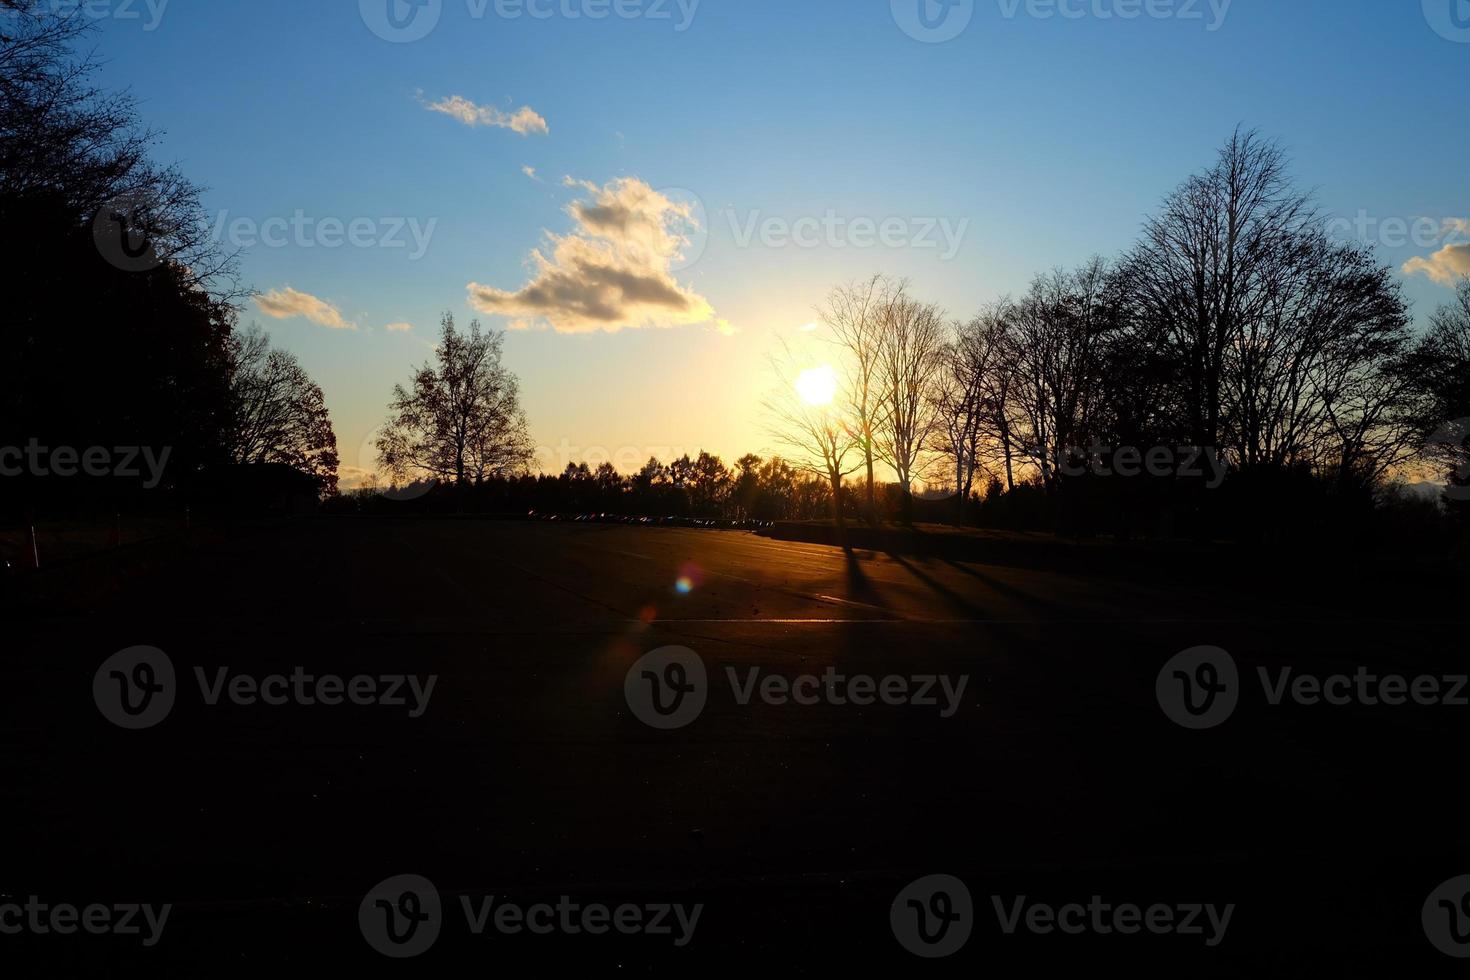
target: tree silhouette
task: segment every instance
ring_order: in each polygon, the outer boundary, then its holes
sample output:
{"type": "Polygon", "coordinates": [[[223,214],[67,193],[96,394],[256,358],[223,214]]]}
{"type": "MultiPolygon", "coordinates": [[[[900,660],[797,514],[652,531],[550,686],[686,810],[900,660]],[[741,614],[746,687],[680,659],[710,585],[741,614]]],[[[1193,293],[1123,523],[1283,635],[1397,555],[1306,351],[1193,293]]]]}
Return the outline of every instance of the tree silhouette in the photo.
{"type": "Polygon", "coordinates": [[[236,463],[283,463],[315,478],[323,496],[336,494],[338,461],[337,443],[321,388],[310,379],[294,354],[270,347],[268,336],[255,326],[231,339],[231,412],[228,436],[231,455],[236,463]]]}
{"type": "Polygon", "coordinates": [[[484,333],[476,320],[465,334],[457,332],[452,314],[446,313],[442,319],[440,341],[435,350],[435,364],[423,364],[407,387],[396,385],[390,407],[392,413],[376,441],[381,466],[398,481],[422,476],[451,481],[458,489],[491,476],[517,472],[525,468],[533,455],[515,376],[501,364],[503,333],[484,333]]]}

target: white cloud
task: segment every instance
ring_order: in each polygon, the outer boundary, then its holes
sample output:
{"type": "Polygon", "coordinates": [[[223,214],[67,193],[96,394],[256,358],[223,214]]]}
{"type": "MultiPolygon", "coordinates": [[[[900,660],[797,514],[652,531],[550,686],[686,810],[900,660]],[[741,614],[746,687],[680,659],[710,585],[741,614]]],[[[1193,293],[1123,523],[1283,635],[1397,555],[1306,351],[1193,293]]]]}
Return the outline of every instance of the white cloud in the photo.
{"type": "Polygon", "coordinates": [[[508,113],[494,106],[477,104],[457,94],[436,102],[425,102],[420,94],[420,102],[429,110],[447,115],[468,126],[488,126],[509,129],[523,136],[532,134],[549,135],[549,128],[545,118],[528,106],[524,106],[512,113],[508,113]]]}
{"type": "Polygon", "coordinates": [[[1470,244],[1450,244],[1428,257],[1416,257],[1409,260],[1403,267],[1404,274],[1410,275],[1422,273],[1432,280],[1444,286],[1454,287],[1462,277],[1470,276],[1470,244]]]}
{"type": "MultiPolygon", "coordinates": [[[[615,332],[623,328],[668,327],[714,321],[714,309],[703,296],[676,281],[672,267],[690,244],[688,234],[696,220],[692,206],[671,200],[637,178],[620,178],[602,186],[568,177],[562,183],[586,191],[589,197],[575,201],[566,209],[577,225],[567,236],[548,232],[545,246],[531,252],[532,280],[517,291],[509,291],[470,282],[469,301],[480,312],[508,317],[512,328],[524,329],[543,323],[562,333],[615,332]]],[[[717,323],[715,328],[728,335],[735,328],[717,323]]]]}
{"type": "Polygon", "coordinates": [[[533,181],[544,182],[538,175],[535,167],[527,165],[522,167],[522,172],[533,181]]]}
{"type": "Polygon", "coordinates": [[[272,290],[253,298],[261,313],[275,319],[302,317],[320,325],[334,329],[355,330],[357,326],[346,321],[339,310],[331,304],[312,295],[298,291],[288,286],[282,289],[272,290]]]}
{"type": "Polygon", "coordinates": [[[413,330],[413,325],[406,322],[394,322],[386,325],[386,329],[391,332],[408,332],[413,330]]]}

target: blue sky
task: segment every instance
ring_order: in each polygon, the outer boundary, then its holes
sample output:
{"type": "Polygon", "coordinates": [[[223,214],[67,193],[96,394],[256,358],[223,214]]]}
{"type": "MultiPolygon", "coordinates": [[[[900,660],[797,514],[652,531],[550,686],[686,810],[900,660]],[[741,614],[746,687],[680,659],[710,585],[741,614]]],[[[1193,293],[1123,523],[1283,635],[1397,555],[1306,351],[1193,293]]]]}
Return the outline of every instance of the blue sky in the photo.
{"type": "MultiPolygon", "coordinates": [[[[1470,76],[1470,1],[1428,0],[1133,0],[1141,16],[1120,18],[1130,0],[1066,0],[1070,18],[1040,0],[975,0],[948,13],[970,21],[951,41],[925,44],[900,28],[926,0],[707,0],[603,0],[604,19],[565,15],[599,10],[599,0],[534,0],[535,18],[516,0],[442,0],[415,13],[401,0],[152,0],[99,2],[104,84],[132,88],[148,121],[166,132],[157,153],[209,187],[207,207],[258,226],[273,218],[369,222],[362,241],[405,240],[408,247],[322,246],[316,231],[279,247],[255,243],[241,256],[247,283],[278,299],[273,311],[306,310],[304,295],[334,309],[351,330],[251,307],[244,313],[300,358],[328,395],[346,467],[372,465],[361,448],[383,417],[391,386],[427,355],[442,311],[513,329],[506,345],[538,443],[575,458],[599,447],[627,459],[665,450],[708,448],[727,457],[768,448],[757,405],[770,380],[765,360],[780,338],[795,336],[833,284],[878,272],[911,278],[916,292],[965,317],[999,294],[1019,292],[1034,272],[1125,249],[1158,199],[1211,157],[1238,122],[1280,138],[1325,211],[1366,226],[1394,268],[1439,251],[1443,241],[1403,241],[1392,221],[1470,217],[1463,82],[1470,76]],[[622,262],[651,262],[658,282],[692,301],[677,325],[610,330],[571,314],[538,317],[530,256],[539,246],[552,266],[548,283],[562,285],[580,249],[614,249],[622,262]],[[677,208],[702,201],[705,230],[680,251],[692,265],[606,238],[567,210],[576,200],[616,210],[644,185],[677,208]],[[399,44],[380,37],[389,3],[423,38],[399,44]],[[860,222],[895,220],[888,241],[866,244],[860,222]],[[778,234],[803,219],[808,232],[826,223],[805,248],[778,234]],[[398,219],[430,230],[420,257],[408,227],[390,237],[398,219]],[[508,126],[524,106],[546,127],[508,126]],[[775,218],[774,233],[742,233],[775,218]],[[546,232],[572,239],[560,253],[546,232]],[[469,284],[487,287],[477,310],[469,284]]],[[[1404,279],[1421,320],[1450,290],[1422,272],[1404,279]]],[[[627,315],[659,322],[647,308],[627,315]]]]}

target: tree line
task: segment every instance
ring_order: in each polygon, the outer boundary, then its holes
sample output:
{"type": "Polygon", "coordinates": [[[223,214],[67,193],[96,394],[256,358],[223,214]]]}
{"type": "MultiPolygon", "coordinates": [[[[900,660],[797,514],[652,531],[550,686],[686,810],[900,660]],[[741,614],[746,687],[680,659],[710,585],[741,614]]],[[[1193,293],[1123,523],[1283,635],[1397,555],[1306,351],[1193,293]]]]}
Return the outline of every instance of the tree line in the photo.
{"type": "Polygon", "coordinates": [[[826,480],[838,502],[845,477],[862,473],[867,494],[856,516],[884,517],[875,493],[875,465],[895,474],[903,518],[912,515],[914,482],[922,478],[953,493],[956,520],[1024,511],[1027,525],[1147,534],[1161,513],[1196,535],[1276,533],[1331,512],[1345,519],[1371,509],[1391,479],[1424,465],[1453,488],[1464,487],[1469,460],[1463,440],[1432,437],[1443,424],[1470,414],[1470,281],[1416,334],[1398,282],[1367,245],[1332,240],[1310,196],[1294,188],[1279,144],[1240,130],[1223,145],[1214,164],[1174,189],[1125,254],[1037,275],[1021,296],[1002,298],[963,323],[913,296],[909,284],[880,276],[836,288],[820,313],[843,381],[833,405],[804,404],[788,384],[794,358],[777,359],[778,393],[765,407],[772,434],[806,470],[826,480]],[[1190,447],[1229,474],[1224,482],[1175,470],[1122,481],[1146,453],[1179,455],[1190,447]]]}
{"type": "Polygon", "coordinates": [[[1359,539],[1390,503],[1409,504],[1392,486],[1416,469],[1443,481],[1457,508],[1470,471],[1465,431],[1444,426],[1470,413],[1470,281],[1416,334],[1398,281],[1367,245],[1332,240],[1310,196],[1293,188],[1281,147],[1253,132],[1235,132],[1212,165],[1171,191],[1134,246],[1120,256],[1038,274],[1023,294],[994,301],[965,322],[914,296],[909,283],[880,275],[837,287],[819,309],[825,347],[816,357],[784,351],[772,359],[775,392],[761,408],[772,450],[727,464],[712,454],[648,463],[633,475],[574,463],[559,475],[530,475],[532,450],[514,376],[501,365],[501,336],[474,325],[463,335],[446,313],[435,360],[394,391],[390,418],[377,439],[380,468],[398,484],[433,480],[456,507],[740,519],[932,520],[1079,533],[1266,539],[1311,533],[1359,539]],[[825,359],[837,364],[832,398],[810,398],[799,372],[825,359]],[[944,511],[914,495],[920,480],[949,500],[944,511]]]}
{"type": "Polygon", "coordinates": [[[273,347],[258,328],[238,328],[239,302],[249,294],[239,285],[236,258],[209,238],[200,189],[173,167],[159,166],[149,156],[158,135],[142,124],[132,97],[100,88],[92,81],[99,63],[81,47],[92,27],[84,15],[17,0],[0,0],[0,220],[11,231],[0,244],[0,259],[7,271],[8,311],[0,326],[0,447],[38,446],[65,459],[87,447],[145,447],[168,454],[169,465],[154,489],[116,473],[106,480],[58,479],[64,468],[30,465],[0,481],[0,506],[13,518],[23,511],[61,516],[74,512],[182,508],[197,492],[201,475],[237,464],[280,463],[308,474],[323,496],[335,492],[338,466],[336,441],[322,393],[293,355],[273,347]]]}

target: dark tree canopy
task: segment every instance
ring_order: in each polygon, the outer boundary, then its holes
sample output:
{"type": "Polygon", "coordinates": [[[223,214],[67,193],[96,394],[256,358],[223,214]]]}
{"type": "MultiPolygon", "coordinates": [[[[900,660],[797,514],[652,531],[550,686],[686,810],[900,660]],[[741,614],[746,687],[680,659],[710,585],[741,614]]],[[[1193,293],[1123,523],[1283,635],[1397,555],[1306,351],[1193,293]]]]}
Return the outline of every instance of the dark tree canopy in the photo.
{"type": "Polygon", "coordinates": [[[525,469],[534,453],[519,400],[519,386],[515,375],[502,364],[503,333],[483,332],[478,321],[473,321],[465,334],[458,331],[451,313],[442,318],[440,342],[435,350],[435,363],[421,365],[407,387],[395,386],[389,417],[377,440],[380,465],[399,482],[425,478],[449,481],[458,487],[525,469]]]}
{"type": "MultiPolygon", "coordinates": [[[[198,187],[173,168],[158,166],[148,156],[157,137],[142,125],[130,95],[104,91],[91,82],[98,63],[85,50],[91,22],[73,7],[0,0],[0,225],[10,230],[0,247],[7,278],[7,315],[0,323],[0,446],[147,447],[170,453],[168,467],[151,501],[184,495],[200,470],[238,458],[240,410],[232,382],[251,373],[238,360],[243,348],[235,336],[236,302],[244,295],[236,283],[234,258],[211,241],[198,187]]],[[[0,489],[7,506],[62,511],[77,506],[120,507],[124,498],[142,506],[137,487],[122,480],[55,480],[27,474],[0,489]]],[[[302,376],[299,407],[314,433],[275,446],[275,459],[304,467],[327,486],[335,480],[335,450],[320,391],[302,376]]]]}

